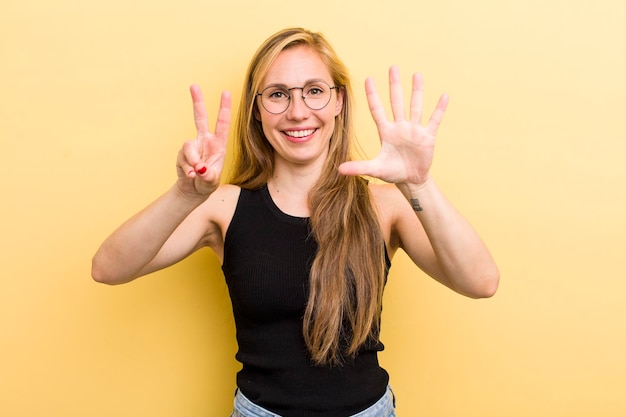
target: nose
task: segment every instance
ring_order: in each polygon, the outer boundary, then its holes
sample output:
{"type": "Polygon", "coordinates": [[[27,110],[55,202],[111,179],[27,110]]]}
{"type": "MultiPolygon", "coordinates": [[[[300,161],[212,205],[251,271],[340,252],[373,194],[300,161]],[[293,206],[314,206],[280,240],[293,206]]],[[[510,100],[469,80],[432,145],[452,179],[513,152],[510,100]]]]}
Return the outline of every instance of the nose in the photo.
{"type": "Polygon", "coordinates": [[[299,120],[304,119],[308,116],[310,112],[310,108],[306,104],[303,96],[300,89],[299,94],[296,94],[293,90],[291,93],[291,99],[287,111],[287,118],[299,120]]]}

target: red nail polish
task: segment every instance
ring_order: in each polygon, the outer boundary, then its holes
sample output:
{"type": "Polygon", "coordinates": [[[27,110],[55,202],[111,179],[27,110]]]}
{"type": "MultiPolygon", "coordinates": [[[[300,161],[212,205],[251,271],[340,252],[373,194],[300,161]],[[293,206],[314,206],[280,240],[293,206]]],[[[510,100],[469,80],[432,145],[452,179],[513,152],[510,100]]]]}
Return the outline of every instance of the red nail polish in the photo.
{"type": "Polygon", "coordinates": [[[202,167],[197,171],[200,175],[204,174],[207,170],[208,169],[204,166],[202,167]]]}

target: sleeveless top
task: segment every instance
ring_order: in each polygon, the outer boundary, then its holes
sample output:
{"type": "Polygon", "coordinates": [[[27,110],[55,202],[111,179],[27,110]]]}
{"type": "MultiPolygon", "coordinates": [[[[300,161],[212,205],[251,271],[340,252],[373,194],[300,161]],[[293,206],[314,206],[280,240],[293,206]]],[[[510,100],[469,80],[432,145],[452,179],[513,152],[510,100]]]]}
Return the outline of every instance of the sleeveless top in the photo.
{"type": "MultiPolygon", "coordinates": [[[[290,216],[282,212],[271,199],[267,186],[257,190],[242,189],[234,215],[225,236],[223,268],[232,303],[238,346],[236,358],[243,365],[237,376],[237,386],[246,397],[259,406],[286,417],[346,417],[368,408],[385,394],[389,378],[388,373],[379,366],[377,353],[385,347],[378,340],[366,343],[355,358],[345,358],[345,363],[338,366],[322,366],[313,364],[303,337],[303,317],[308,297],[309,274],[311,265],[317,250],[317,244],[311,236],[308,219],[290,216]]],[[[391,261],[386,257],[388,270],[391,261]]]]}

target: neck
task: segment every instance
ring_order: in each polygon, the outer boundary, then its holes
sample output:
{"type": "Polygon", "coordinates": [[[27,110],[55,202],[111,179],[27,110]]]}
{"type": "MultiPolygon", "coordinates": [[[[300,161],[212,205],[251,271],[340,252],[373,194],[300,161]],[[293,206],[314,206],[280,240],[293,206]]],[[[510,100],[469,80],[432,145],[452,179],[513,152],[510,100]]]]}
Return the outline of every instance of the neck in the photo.
{"type": "Polygon", "coordinates": [[[300,194],[308,195],[309,191],[318,180],[321,174],[324,165],[325,159],[321,158],[313,162],[305,164],[299,164],[291,163],[275,155],[274,170],[272,177],[268,180],[268,184],[297,195],[300,194]]]}
{"type": "Polygon", "coordinates": [[[302,167],[287,167],[277,163],[272,177],[268,181],[268,187],[273,200],[280,209],[287,214],[299,217],[310,217],[310,210],[308,200],[309,192],[318,180],[321,173],[321,168],[308,166],[302,167]]]}

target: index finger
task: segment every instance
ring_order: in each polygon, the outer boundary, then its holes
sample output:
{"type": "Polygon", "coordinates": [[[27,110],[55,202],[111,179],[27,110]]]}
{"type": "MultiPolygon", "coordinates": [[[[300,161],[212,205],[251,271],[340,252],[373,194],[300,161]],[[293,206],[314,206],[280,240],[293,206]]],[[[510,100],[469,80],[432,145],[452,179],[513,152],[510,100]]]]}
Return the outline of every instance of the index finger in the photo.
{"type": "Polygon", "coordinates": [[[438,102],[435,110],[431,116],[427,128],[431,133],[433,135],[435,135],[443,119],[449,100],[449,96],[443,93],[438,102]]]}
{"type": "Polygon", "coordinates": [[[208,121],[205,104],[202,92],[199,86],[194,84],[190,88],[192,99],[193,104],[194,120],[197,132],[199,136],[209,133],[208,125],[208,121]]]}

